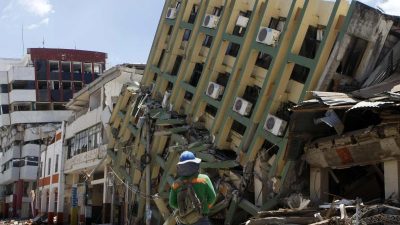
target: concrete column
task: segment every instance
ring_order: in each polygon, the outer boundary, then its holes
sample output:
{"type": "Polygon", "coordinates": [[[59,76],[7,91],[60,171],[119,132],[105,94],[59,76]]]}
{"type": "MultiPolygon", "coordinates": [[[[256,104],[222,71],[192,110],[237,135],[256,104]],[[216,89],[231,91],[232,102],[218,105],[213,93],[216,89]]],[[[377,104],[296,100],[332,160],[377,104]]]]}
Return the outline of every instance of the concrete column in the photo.
{"type": "Polygon", "coordinates": [[[55,200],[56,194],[55,192],[56,188],[51,186],[49,192],[48,209],[48,224],[53,224],[53,220],[55,209],[55,200]]]}
{"type": "Polygon", "coordinates": [[[102,212],[103,210],[103,215],[102,219],[103,223],[110,223],[111,202],[110,195],[110,189],[108,185],[108,170],[107,166],[105,166],[104,171],[104,175],[105,181],[103,187],[103,205],[102,212]]]}
{"type": "Polygon", "coordinates": [[[58,194],[57,199],[58,197],[57,208],[57,224],[63,224],[64,218],[64,192],[65,194],[64,185],[64,175],[62,174],[60,174],[60,176],[58,184],[58,194]]]}
{"type": "Polygon", "coordinates": [[[42,214],[47,212],[47,207],[46,209],[47,203],[47,194],[48,190],[44,188],[43,187],[41,194],[40,209],[40,213],[42,214]]]}
{"type": "Polygon", "coordinates": [[[328,200],[328,195],[326,194],[329,190],[329,177],[328,170],[323,168],[312,168],[314,167],[310,168],[310,198],[312,202],[317,202],[315,203],[323,202],[327,202],[328,200]]]}
{"type": "Polygon", "coordinates": [[[384,162],[384,178],[385,194],[385,198],[393,197],[397,199],[399,197],[400,181],[399,183],[400,169],[400,161],[394,160],[390,161],[388,161],[384,162]]]}

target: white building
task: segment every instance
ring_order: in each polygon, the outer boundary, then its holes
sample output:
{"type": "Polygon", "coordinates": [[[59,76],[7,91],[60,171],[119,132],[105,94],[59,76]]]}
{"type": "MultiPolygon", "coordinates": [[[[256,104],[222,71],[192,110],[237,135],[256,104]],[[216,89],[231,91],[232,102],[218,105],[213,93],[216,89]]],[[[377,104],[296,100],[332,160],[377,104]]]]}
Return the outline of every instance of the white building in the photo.
{"type": "Polygon", "coordinates": [[[73,111],[72,115],[61,129],[63,148],[58,141],[48,146],[47,150],[42,153],[41,164],[45,165],[49,165],[48,169],[43,169],[40,180],[47,181],[39,183],[40,189],[40,196],[36,197],[41,200],[41,204],[37,204],[39,211],[48,213],[49,221],[52,220],[53,215],[57,215],[57,223],[67,222],[74,223],[67,219],[83,221],[86,218],[98,223],[104,220],[102,216],[109,206],[110,200],[106,198],[105,192],[107,191],[105,175],[107,173],[105,166],[107,135],[109,131],[108,122],[114,105],[124,84],[130,84],[141,81],[144,65],[124,65],[114,67],[106,71],[97,79],[75,94],[73,98],[66,105],[67,108],[73,111]],[[78,207],[72,210],[71,195],[72,189],[77,187],[78,193],[78,207]],[[60,172],[56,171],[56,166],[53,162],[57,159],[57,154],[59,159],[65,160],[57,165],[63,165],[60,172]],[[54,183],[51,179],[57,177],[58,184],[54,183]],[[87,191],[84,183],[87,178],[87,191]],[[88,194],[86,198],[84,194],[88,194]]]}
{"type": "Polygon", "coordinates": [[[47,143],[48,139],[52,139],[63,121],[71,116],[71,110],[65,108],[64,104],[71,99],[73,93],[78,91],[93,81],[104,69],[106,53],[77,50],[37,48],[30,48],[26,56],[21,59],[0,59],[0,173],[0,217],[15,217],[25,218],[36,214],[31,205],[38,178],[39,156],[47,143]]]}

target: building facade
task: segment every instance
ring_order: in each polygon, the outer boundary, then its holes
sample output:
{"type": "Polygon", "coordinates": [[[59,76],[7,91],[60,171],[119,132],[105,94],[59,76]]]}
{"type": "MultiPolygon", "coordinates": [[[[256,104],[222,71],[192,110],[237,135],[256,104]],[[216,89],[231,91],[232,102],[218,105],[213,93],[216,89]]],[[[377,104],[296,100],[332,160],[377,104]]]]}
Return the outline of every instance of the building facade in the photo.
{"type": "MultiPolygon", "coordinates": [[[[1,151],[0,160],[2,174],[0,178],[2,214],[5,217],[17,216],[21,218],[29,217],[33,213],[33,209],[30,205],[32,197],[31,191],[35,189],[37,183],[40,151],[45,147],[47,138],[54,136],[56,130],[60,127],[60,123],[71,115],[71,111],[65,108],[64,104],[71,99],[73,93],[77,92],[101,74],[105,67],[106,53],[63,49],[29,48],[24,59],[4,59],[0,60],[1,109],[0,122],[1,151]]],[[[47,167],[43,165],[42,169],[47,167]]]]}
{"type": "Polygon", "coordinates": [[[64,223],[75,224],[79,221],[91,221],[98,223],[109,220],[110,199],[109,188],[106,184],[106,145],[108,141],[109,129],[108,122],[116,100],[124,84],[131,84],[140,82],[144,70],[144,65],[120,65],[106,71],[88,86],[73,95],[75,96],[66,104],[67,109],[71,110],[72,114],[57,133],[55,141],[42,152],[41,164],[49,165],[48,169],[43,169],[40,177],[38,199],[41,203],[36,205],[41,213],[47,213],[49,223],[57,222],[58,225],[64,223]],[[53,220],[56,215],[57,220],[53,220]]]}

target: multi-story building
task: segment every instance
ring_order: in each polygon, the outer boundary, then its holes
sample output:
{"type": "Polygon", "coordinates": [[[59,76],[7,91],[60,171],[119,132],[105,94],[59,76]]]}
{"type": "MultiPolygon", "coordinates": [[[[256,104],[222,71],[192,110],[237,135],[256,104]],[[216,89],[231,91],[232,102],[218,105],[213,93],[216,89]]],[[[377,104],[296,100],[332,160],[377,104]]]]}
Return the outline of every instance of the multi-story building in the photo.
{"type": "MultiPolygon", "coordinates": [[[[48,137],[52,137],[62,121],[67,119],[71,115],[71,111],[66,109],[64,104],[72,98],[73,93],[80,90],[101,74],[105,67],[106,54],[100,52],[62,49],[30,48],[23,59],[0,59],[0,82],[1,92],[0,103],[1,107],[0,124],[1,149],[0,162],[1,169],[0,184],[2,188],[0,195],[3,200],[2,212],[3,216],[11,216],[28,217],[31,213],[30,206],[31,198],[27,198],[35,187],[37,178],[38,162],[40,151],[46,143],[43,142],[48,137]]],[[[44,164],[42,168],[48,168],[44,164]]]]}
{"type": "Polygon", "coordinates": [[[78,221],[91,220],[99,224],[102,220],[108,221],[110,206],[110,194],[107,194],[108,190],[105,179],[107,171],[105,162],[107,137],[110,130],[108,123],[115,103],[124,84],[140,83],[145,66],[125,64],[111,68],[90,84],[74,94],[73,98],[66,104],[67,109],[73,111],[71,115],[57,132],[52,144],[48,146],[46,150],[41,153],[41,164],[48,167],[42,167],[39,183],[38,204],[36,205],[41,213],[47,213],[49,223],[53,223],[53,217],[57,215],[57,224],[68,222],[74,224],[78,221]]]}
{"type": "MultiPolygon", "coordinates": [[[[255,215],[258,210],[272,209],[278,203],[284,192],[293,188],[287,179],[295,169],[296,162],[303,149],[299,143],[288,144],[289,139],[296,135],[287,131],[290,120],[292,106],[310,97],[309,90],[327,91],[361,82],[372,72],[378,61],[386,39],[391,31],[394,19],[357,1],[291,0],[217,0],[210,1],[190,0],[167,0],[163,9],[142,82],[143,86],[152,86],[152,98],[159,101],[167,100],[173,111],[186,116],[189,122],[203,123],[213,137],[213,147],[224,152],[224,157],[236,162],[242,170],[238,180],[253,181],[253,185],[242,185],[249,190],[238,188],[239,198],[235,198],[227,192],[224,200],[213,209],[215,214],[229,207],[229,213],[224,216],[225,224],[230,224],[241,215],[238,211],[255,215]],[[250,191],[253,197],[247,200],[243,199],[250,191]]],[[[176,159],[166,145],[172,138],[165,137],[165,142],[155,142],[157,152],[152,164],[163,167],[155,182],[161,195],[165,194],[175,172],[172,166],[176,159]]],[[[122,126],[124,131],[129,127],[137,128],[134,116],[128,113],[133,103],[128,101],[130,93],[121,98],[120,111],[115,112],[114,124],[116,129],[122,126]]],[[[137,130],[132,128],[130,136],[120,132],[113,155],[125,155],[117,149],[126,146],[126,140],[138,140],[137,130]]],[[[132,184],[143,188],[141,181],[143,173],[121,173],[122,179],[132,180],[132,184]]],[[[142,198],[137,198],[133,204],[137,207],[135,218],[140,221],[146,217],[142,198]]],[[[139,146],[127,154],[138,155],[147,146],[138,139],[139,146]]],[[[211,168],[226,168],[226,164],[221,163],[211,168]]],[[[115,167],[126,167],[124,161],[115,167]]],[[[164,207],[158,207],[163,213],[168,211],[164,207]]],[[[318,173],[311,168],[311,174],[318,173]]],[[[210,159],[204,156],[206,163],[210,159]]],[[[131,164],[137,163],[131,159],[131,164]]],[[[158,216],[160,220],[166,219],[158,216]]]]}

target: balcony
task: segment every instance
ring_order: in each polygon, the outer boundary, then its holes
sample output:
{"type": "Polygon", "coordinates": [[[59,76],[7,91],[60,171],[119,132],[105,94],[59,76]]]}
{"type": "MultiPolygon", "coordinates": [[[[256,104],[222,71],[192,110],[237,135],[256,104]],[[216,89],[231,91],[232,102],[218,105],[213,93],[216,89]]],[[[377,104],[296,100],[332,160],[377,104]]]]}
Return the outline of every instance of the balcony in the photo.
{"type": "Polygon", "coordinates": [[[10,83],[16,80],[35,80],[35,76],[34,67],[21,67],[15,66],[9,70],[9,81],[10,83]]]}
{"type": "Polygon", "coordinates": [[[19,180],[19,176],[20,168],[18,167],[12,167],[7,170],[3,172],[5,173],[0,173],[0,185],[6,185],[14,182],[18,180],[19,180]]]}
{"type": "Polygon", "coordinates": [[[13,89],[9,94],[10,103],[17,102],[32,102],[36,101],[36,92],[35,90],[31,90],[13,89]]]}
{"type": "Polygon", "coordinates": [[[70,138],[71,137],[76,133],[90,127],[95,125],[101,121],[102,110],[101,107],[96,108],[96,109],[89,111],[84,114],[80,115],[77,116],[73,122],[69,123],[69,126],[67,126],[66,131],[66,139],[70,138]]]}
{"type": "Polygon", "coordinates": [[[28,181],[33,181],[37,179],[38,166],[34,166],[26,165],[24,166],[19,168],[20,170],[20,179],[22,179],[28,181]]]}
{"type": "Polygon", "coordinates": [[[97,148],[80,154],[74,156],[66,161],[64,166],[65,172],[66,173],[70,173],[74,171],[90,167],[95,166],[107,155],[107,145],[102,145],[97,148]]]}
{"type": "Polygon", "coordinates": [[[58,111],[18,111],[10,113],[11,119],[11,124],[24,123],[41,123],[60,122],[69,118],[71,114],[71,111],[65,110],[60,110],[58,111]]]}
{"type": "Polygon", "coordinates": [[[9,150],[8,149],[0,159],[0,162],[3,163],[4,163],[14,158],[20,158],[20,152],[21,154],[20,147],[18,146],[12,146],[9,150]]]}
{"type": "Polygon", "coordinates": [[[0,93],[0,100],[2,105],[5,105],[9,104],[9,94],[7,93],[0,93]]]}

